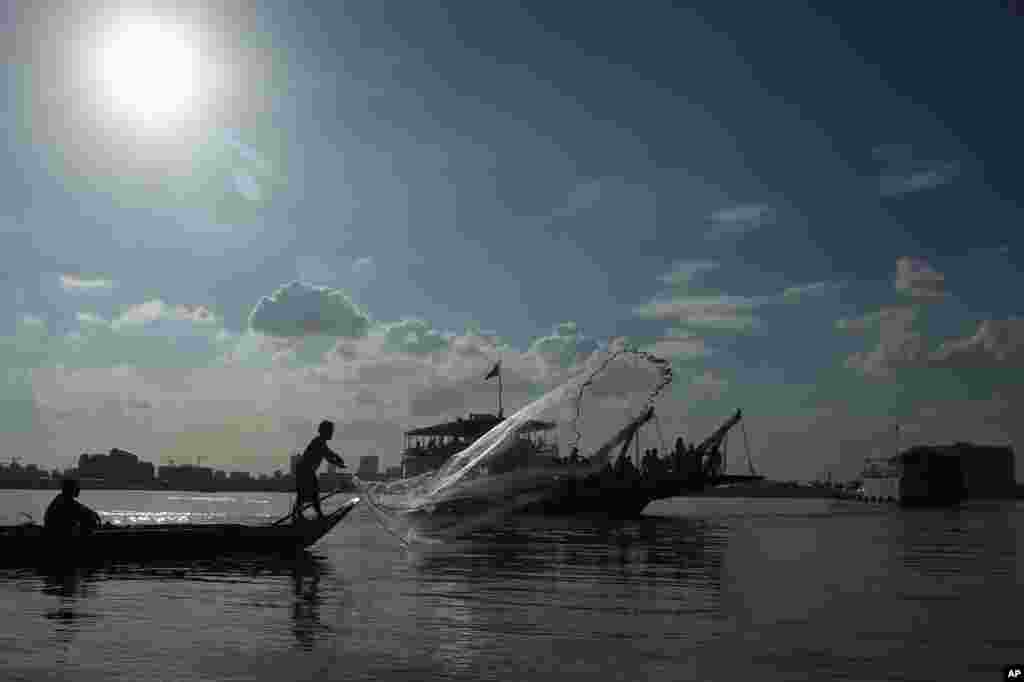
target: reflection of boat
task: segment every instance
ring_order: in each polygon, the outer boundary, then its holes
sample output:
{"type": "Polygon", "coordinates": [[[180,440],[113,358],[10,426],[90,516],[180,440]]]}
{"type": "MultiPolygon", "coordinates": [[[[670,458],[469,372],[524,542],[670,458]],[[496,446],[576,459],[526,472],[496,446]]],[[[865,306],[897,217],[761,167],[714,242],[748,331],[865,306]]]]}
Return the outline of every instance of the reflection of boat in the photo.
{"type": "Polygon", "coordinates": [[[315,543],[343,520],[358,503],[360,498],[352,498],[320,520],[304,519],[297,523],[282,523],[283,519],[272,524],[258,525],[230,524],[154,524],[119,526],[105,525],[86,535],[55,539],[45,534],[43,528],[36,524],[0,527],[0,549],[3,553],[2,561],[23,564],[52,560],[60,563],[69,560],[77,563],[81,560],[142,557],[172,557],[176,558],[214,556],[233,554],[292,554],[315,543]]]}
{"type": "MultiPolygon", "coordinates": [[[[742,419],[740,410],[699,445],[655,462],[640,462],[638,445],[636,465],[630,461],[629,450],[640,428],[654,417],[654,408],[648,408],[589,458],[577,460],[558,458],[556,447],[546,443],[542,436],[555,428],[554,423],[534,421],[527,422],[517,434],[517,441],[497,458],[488,462],[478,476],[470,476],[446,492],[431,508],[433,513],[461,515],[501,507],[522,511],[555,515],[589,513],[619,517],[637,517],[651,501],[685,494],[724,484],[762,480],[761,475],[728,475],[724,473],[724,445],[728,432],[742,419]],[[621,446],[615,466],[610,464],[612,449],[621,446]]],[[[406,432],[407,439],[430,438],[434,447],[408,446],[403,457],[403,468],[407,477],[440,466],[449,458],[471,444],[502,420],[492,415],[471,415],[470,419],[447,423],[406,432]]]]}

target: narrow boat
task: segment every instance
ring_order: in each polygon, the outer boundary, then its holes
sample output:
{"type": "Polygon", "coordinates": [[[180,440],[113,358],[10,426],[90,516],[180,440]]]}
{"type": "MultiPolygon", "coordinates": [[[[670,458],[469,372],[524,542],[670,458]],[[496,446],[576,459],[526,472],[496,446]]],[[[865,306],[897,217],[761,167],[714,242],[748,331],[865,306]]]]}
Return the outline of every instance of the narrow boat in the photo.
{"type": "Polygon", "coordinates": [[[33,523],[11,526],[0,526],[0,564],[28,565],[33,563],[66,562],[82,563],[125,558],[198,558],[237,554],[292,555],[314,544],[341,522],[359,502],[360,498],[352,498],[321,519],[303,519],[296,523],[290,520],[290,515],[269,524],[256,525],[234,524],[145,524],[118,526],[105,525],[87,534],[68,537],[55,538],[46,534],[42,526],[33,523]]]}

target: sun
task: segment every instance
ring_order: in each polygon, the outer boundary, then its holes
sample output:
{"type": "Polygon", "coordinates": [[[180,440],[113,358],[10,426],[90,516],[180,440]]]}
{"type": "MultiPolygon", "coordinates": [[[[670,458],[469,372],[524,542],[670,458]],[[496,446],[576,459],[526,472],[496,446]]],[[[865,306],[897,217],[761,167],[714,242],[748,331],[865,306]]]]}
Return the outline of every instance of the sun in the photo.
{"type": "Polygon", "coordinates": [[[172,118],[186,112],[196,94],[198,58],[197,51],[180,29],[155,22],[138,21],[121,25],[111,32],[102,49],[99,64],[99,72],[117,109],[123,113],[131,113],[150,121],[172,118]]]}

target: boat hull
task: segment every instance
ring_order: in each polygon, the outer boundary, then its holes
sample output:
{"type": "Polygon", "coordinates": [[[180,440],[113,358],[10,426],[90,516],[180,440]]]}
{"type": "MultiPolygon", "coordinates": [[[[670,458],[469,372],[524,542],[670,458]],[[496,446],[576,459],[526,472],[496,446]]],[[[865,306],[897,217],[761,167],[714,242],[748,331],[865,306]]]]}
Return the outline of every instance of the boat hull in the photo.
{"type": "Polygon", "coordinates": [[[703,492],[718,485],[764,480],[762,476],[719,476],[709,479],[699,475],[687,477],[652,477],[620,478],[615,476],[581,477],[566,476],[549,483],[543,488],[524,493],[513,488],[508,494],[484,497],[471,495],[455,496],[438,503],[431,508],[431,514],[454,515],[478,514],[501,508],[515,513],[557,516],[597,516],[620,519],[638,518],[650,503],[656,500],[703,492]]]}
{"type": "Polygon", "coordinates": [[[117,558],[134,559],[157,558],[190,558],[213,557],[232,554],[250,554],[283,555],[294,554],[314,544],[343,520],[360,501],[356,498],[346,502],[321,520],[304,519],[298,523],[252,526],[240,524],[178,524],[106,526],[82,536],[55,538],[44,533],[42,527],[33,524],[0,527],[0,564],[11,565],[62,563],[87,563],[117,558]]]}

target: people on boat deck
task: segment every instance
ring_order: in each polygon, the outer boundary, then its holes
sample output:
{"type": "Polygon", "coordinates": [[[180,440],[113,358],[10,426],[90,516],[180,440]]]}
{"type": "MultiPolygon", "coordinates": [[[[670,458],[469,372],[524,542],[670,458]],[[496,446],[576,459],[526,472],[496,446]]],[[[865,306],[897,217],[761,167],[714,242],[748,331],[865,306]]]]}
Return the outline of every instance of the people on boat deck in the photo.
{"type": "Polygon", "coordinates": [[[645,451],[645,454],[642,463],[643,471],[646,475],[651,476],[658,474],[660,471],[660,462],[657,448],[653,448],[645,451]]]}
{"type": "Polygon", "coordinates": [[[69,536],[80,533],[88,533],[102,525],[102,520],[98,513],[83,504],[76,499],[81,491],[78,481],[72,478],[64,478],[61,493],[57,495],[47,508],[44,517],[44,529],[46,533],[56,535],[69,536]]]}
{"type": "Polygon", "coordinates": [[[630,459],[627,454],[623,453],[616,462],[615,471],[616,477],[622,479],[635,477],[638,473],[636,467],[630,459]]]}
{"type": "Polygon", "coordinates": [[[341,457],[327,446],[327,441],[332,439],[334,432],[334,423],[325,420],[320,423],[318,429],[318,435],[312,440],[296,463],[295,474],[297,490],[297,497],[293,513],[293,520],[298,521],[302,515],[303,506],[307,503],[311,503],[315,511],[320,519],[324,518],[320,503],[319,488],[317,477],[317,470],[325,459],[341,468],[347,468],[341,457]]]}

